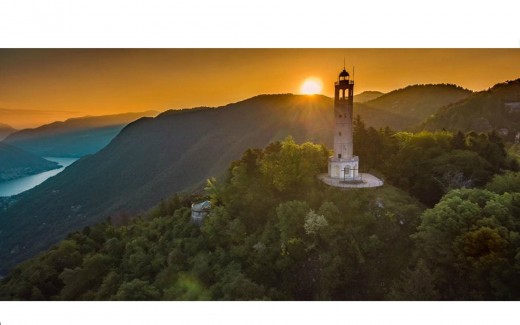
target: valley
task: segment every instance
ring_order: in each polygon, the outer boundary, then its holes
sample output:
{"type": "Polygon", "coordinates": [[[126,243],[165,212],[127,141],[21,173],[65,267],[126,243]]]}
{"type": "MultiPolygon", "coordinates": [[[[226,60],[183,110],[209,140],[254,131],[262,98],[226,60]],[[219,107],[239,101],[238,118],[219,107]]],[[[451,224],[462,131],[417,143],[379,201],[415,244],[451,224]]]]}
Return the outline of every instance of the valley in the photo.
{"type": "Polygon", "coordinates": [[[67,167],[78,159],[72,158],[46,157],[43,158],[49,161],[58,163],[61,167],[56,169],[18,178],[11,180],[0,182],[0,197],[7,197],[20,194],[25,191],[29,190],[42,183],[49,178],[54,176],[61,172],[67,167]]]}

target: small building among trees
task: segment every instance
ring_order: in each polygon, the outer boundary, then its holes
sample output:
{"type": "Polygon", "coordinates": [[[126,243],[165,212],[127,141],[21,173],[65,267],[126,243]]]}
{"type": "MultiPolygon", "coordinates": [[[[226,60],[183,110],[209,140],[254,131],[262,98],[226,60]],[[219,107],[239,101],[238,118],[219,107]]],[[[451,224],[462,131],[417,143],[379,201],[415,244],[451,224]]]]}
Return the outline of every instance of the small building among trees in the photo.
{"type": "Polygon", "coordinates": [[[196,224],[201,225],[204,219],[209,213],[211,209],[211,202],[208,200],[198,203],[193,203],[191,207],[191,221],[196,224]]]}

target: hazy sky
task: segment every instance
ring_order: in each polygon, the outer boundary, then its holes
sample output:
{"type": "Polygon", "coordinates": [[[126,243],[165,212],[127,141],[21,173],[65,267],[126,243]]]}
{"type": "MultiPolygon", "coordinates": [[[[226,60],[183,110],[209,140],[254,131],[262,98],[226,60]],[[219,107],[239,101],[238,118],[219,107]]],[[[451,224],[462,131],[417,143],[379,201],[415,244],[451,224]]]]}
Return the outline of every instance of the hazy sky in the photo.
{"type": "Polygon", "coordinates": [[[266,93],[299,93],[302,82],[309,77],[320,78],[323,83],[323,94],[331,96],[333,89],[333,83],[342,67],[344,57],[348,71],[355,65],[355,94],[367,90],[377,90],[386,92],[412,84],[423,83],[454,83],[473,90],[486,89],[496,83],[520,77],[520,49],[239,49],[114,49],[110,50],[82,49],[0,49],[0,123],[6,123],[18,128],[31,127],[76,116],[112,114],[133,111],[157,110],[161,111],[172,108],[186,108],[200,106],[218,106],[266,93]]]}

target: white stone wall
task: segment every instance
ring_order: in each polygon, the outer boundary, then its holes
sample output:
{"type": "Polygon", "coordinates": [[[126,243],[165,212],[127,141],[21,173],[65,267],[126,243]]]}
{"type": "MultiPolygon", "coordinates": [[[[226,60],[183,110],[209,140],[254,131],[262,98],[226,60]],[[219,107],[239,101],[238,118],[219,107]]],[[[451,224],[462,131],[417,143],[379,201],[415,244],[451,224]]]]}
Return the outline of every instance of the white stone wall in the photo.
{"type": "Polygon", "coordinates": [[[331,157],[329,160],[328,169],[328,176],[332,178],[355,180],[359,178],[359,160],[357,156],[354,156],[349,159],[339,159],[335,157],[331,157]],[[344,173],[347,172],[347,175],[344,173]]]}

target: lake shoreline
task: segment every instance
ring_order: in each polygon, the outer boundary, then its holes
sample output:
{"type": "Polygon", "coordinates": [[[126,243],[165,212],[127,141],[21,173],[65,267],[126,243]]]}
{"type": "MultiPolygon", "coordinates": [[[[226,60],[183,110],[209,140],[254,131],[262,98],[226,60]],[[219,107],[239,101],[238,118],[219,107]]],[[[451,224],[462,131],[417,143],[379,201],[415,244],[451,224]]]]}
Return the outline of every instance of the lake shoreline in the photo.
{"type": "Polygon", "coordinates": [[[48,179],[62,172],[66,168],[72,164],[80,158],[56,157],[42,157],[45,159],[54,162],[58,163],[61,167],[31,175],[21,177],[13,180],[5,181],[0,183],[0,198],[8,198],[22,193],[33,188],[38,185],[42,183],[48,179]]]}

